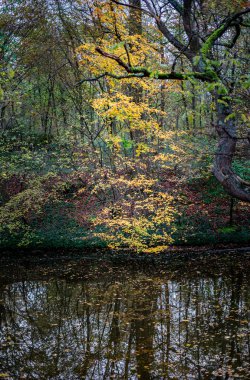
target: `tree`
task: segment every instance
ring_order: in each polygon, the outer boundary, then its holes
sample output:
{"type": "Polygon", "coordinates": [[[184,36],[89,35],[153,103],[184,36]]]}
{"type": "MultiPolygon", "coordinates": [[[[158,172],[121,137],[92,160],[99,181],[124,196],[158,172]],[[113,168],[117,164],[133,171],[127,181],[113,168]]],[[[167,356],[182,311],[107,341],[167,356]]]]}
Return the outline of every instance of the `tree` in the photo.
{"type": "MultiPolygon", "coordinates": [[[[107,42],[103,43],[104,39],[97,39],[95,53],[113,62],[114,66],[106,65],[107,70],[101,73],[98,77],[109,76],[117,79],[128,78],[150,78],[160,80],[190,81],[194,84],[201,81],[207,84],[206,91],[210,92],[214,101],[217,120],[215,126],[219,139],[217,151],[215,155],[213,171],[216,178],[230,195],[243,201],[250,202],[250,184],[238,176],[234,171],[232,166],[238,140],[238,128],[239,118],[237,114],[237,106],[245,89],[244,97],[249,87],[249,79],[245,71],[249,65],[249,57],[247,57],[247,36],[245,32],[246,28],[250,26],[248,16],[250,9],[249,2],[237,0],[229,3],[225,1],[204,1],[186,0],[152,1],[148,0],[123,2],[114,0],[101,2],[103,7],[106,3],[116,5],[116,12],[131,8],[143,13],[146,21],[152,20],[157,29],[153,36],[144,32],[149,46],[156,45],[155,49],[159,52],[163,40],[168,61],[168,67],[161,65],[158,54],[158,62],[153,64],[146,58],[143,66],[126,42],[120,39],[118,53],[114,55],[115,47],[110,47],[107,42]],[[158,40],[154,40],[157,36],[158,40]]],[[[106,18],[105,24],[106,32],[110,34],[112,20],[106,18]]],[[[249,141],[246,135],[240,138],[249,141]]],[[[126,19],[120,18],[121,23],[126,19]]],[[[153,56],[154,61],[157,54],[153,56]]]]}

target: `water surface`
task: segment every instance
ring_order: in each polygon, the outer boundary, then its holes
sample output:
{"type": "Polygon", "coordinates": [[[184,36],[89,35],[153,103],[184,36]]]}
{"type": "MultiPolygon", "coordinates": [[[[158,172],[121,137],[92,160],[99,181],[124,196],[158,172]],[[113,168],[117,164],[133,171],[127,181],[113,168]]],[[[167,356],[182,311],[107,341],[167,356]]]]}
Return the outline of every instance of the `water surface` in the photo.
{"type": "Polygon", "coordinates": [[[11,379],[143,379],[202,379],[250,379],[249,359],[250,351],[249,321],[250,283],[250,268],[248,254],[241,258],[233,256],[199,260],[199,264],[194,260],[172,264],[134,262],[112,263],[107,260],[91,262],[87,260],[60,260],[36,264],[36,260],[28,261],[24,264],[20,262],[4,263],[1,270],[0,283],[0,378],[11,379]]]}

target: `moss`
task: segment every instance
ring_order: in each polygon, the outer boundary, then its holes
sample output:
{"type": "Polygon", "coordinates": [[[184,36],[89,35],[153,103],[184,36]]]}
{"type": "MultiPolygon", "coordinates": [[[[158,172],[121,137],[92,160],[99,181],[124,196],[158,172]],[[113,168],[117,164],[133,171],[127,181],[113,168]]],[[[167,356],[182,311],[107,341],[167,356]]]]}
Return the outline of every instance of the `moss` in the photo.
{"type": "Polygon", "coordinates": [[[132,67],[131,70],[132,73],[137,74],[144,73],[145,76],[150,76],[152,72],[153,71],[148,70],[146,67],[138,66],[134,66],[136,67],[132,67]]]}
{"type": "Polygon", "coordinates": [[[224,33],[225,29],[225,24],[222,24],[220,28],[216,29],[207,39],[202,46],[202,47],[200,51],[203,59],[206,60],[208,55],[212,48],[215,41],[224,33]]]}
{"type": "Polygon", "coordinates": [[[214,82],[219,80],[219,79],[216,73],[211,67],[207,67],[205,71],[205,75],[211,79],[211,81],[215,81],[214,82]]]}
{"type": "Polygon", "coordinates": [[[223,24],[211,34],[203,44],[200,50],[201,56],[200,58],[205,66],[205,73],[210,79],[211,77],[211,81],[218,81],[218,77],[215,70],[220,66],[220,62],[216,60],[210,60],[208,57],[215,42],[218,38],[222,36],[225,30],[225,24],[223,24]]]}
{"type": "Polygon", "coordinates": [[[155,79],[168,80],[168,79],[177,80],[183,80],[198,79],[204,81],[210,81],[218,80],[218,78],[216,74],[212,69],[210,70],[208,69],[204,72],[195,72],[197,71],[184,73],[173,72],[167,73],[150,70],[144,67],[134,67],[130,69],[133,74],[144,74],[144,77],[147,77],[155,79]]]}

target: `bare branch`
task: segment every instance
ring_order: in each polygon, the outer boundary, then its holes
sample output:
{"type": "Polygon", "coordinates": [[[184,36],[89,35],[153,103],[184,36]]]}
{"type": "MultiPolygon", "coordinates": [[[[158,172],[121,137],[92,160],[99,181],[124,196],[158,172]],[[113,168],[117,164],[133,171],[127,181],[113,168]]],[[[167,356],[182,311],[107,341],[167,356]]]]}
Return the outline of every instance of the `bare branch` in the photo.
{"type": "Polygon", "coordinates": [[[154,17],[154,12],[152,13],[148,10],[145,9],[141,7],[136,6],[131,4],[125,3],[115,0],[110,0],[114,3],[118,5],[124,6],[130,8],[140,11],[141,11],[146,14],[152,17],[154,17]]]}
{"type": "Polygon", "coordinates": [[[178,13],[183,16],[183,8],[179,2],[175,0],[169,0],[169,2],[178,13]]]}

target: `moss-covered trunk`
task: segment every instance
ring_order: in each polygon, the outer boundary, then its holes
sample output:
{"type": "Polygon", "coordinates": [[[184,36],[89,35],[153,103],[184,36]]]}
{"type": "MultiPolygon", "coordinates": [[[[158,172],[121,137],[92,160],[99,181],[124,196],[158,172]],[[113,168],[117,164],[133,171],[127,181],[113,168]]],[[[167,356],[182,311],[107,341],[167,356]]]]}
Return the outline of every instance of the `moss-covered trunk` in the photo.
{"type": "Polygon", "coordinates": [[[217,122],[216,129],[219,136],[219,140],[214,162],[213,174],[222,185],[228,194],[243,201],[250,202],[250,184],[238,177],[232,168],[232,164],[236,149],[237,140],[236,131],[236,120],[232,112],[230,102],[226,101],[220,96],[218,96],[217,103],[217,122]]]}

